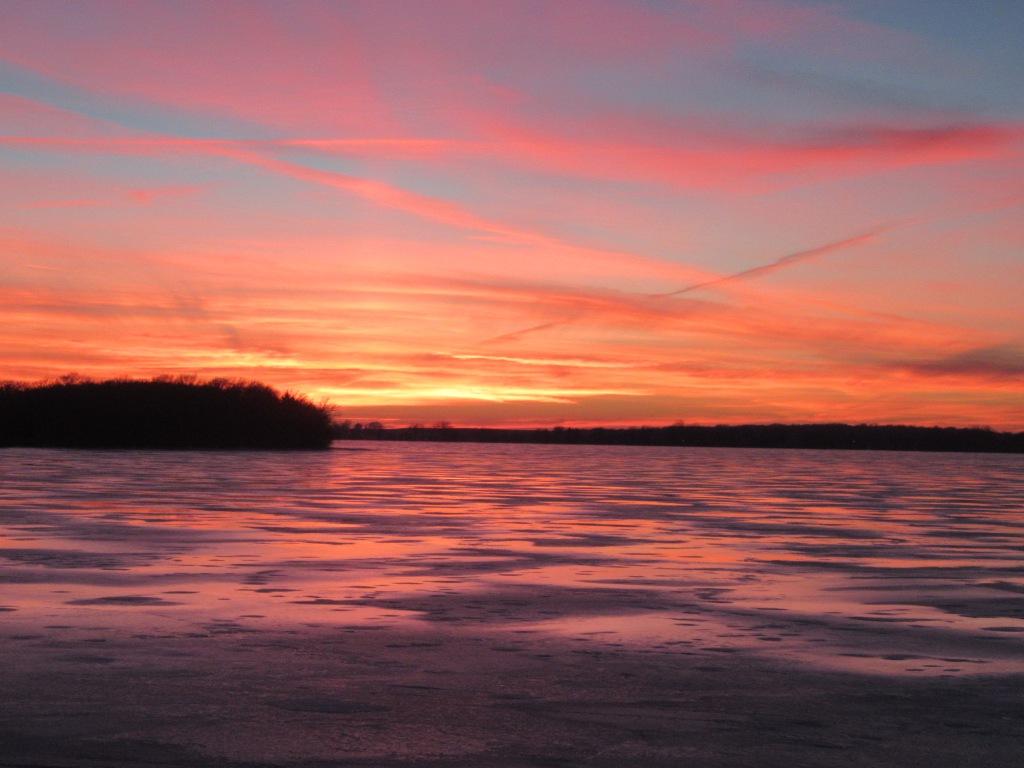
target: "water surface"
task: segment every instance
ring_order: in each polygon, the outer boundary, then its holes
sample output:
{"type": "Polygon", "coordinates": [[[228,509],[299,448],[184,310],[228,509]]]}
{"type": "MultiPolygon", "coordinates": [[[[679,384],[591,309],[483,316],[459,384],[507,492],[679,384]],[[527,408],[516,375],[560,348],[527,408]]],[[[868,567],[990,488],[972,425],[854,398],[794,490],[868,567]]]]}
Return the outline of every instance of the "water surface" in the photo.
{"type": "Polygon", "coordinates": [[[337,443],[331,452],[287,453],[0,450],[0,621],[10,636],[71,642],[103,633],[137,637],[325,628],[408,631],[438,629],[475,638],[516,636],[577,646],[712,657],[738,653],[773,662],[871,674],[920,676],[1024,673],[1024,462],[1018,456],[580,446],[365,443],[337,443]]]}

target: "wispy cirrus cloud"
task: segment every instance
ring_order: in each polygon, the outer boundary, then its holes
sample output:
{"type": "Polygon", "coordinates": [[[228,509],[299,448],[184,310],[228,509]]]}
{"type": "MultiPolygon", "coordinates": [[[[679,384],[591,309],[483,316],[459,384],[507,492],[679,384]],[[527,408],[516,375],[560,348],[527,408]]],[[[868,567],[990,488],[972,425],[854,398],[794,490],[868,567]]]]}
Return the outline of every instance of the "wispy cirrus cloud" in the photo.
{"type": "Polygon", "coordinates": [[[324,397],[367,417],[501,422],[731,420],[843,418],[1021,425],[1017,360],[1022,329],[1012,290],[1023,231],[1013,215],[1024,161],[1024,121],[992,45],[968,49],[955,34],[935,38],[933,24],[913,24],[913,10],[876,6],[869,21],[859,4],[745,0],[642,4],[606,0],[555,3],[303,3],[284,11],[274,2],[16,4],[0,28],[0,187],[0,366],[12,375],[192,373],[254,377],[324,397]]]}

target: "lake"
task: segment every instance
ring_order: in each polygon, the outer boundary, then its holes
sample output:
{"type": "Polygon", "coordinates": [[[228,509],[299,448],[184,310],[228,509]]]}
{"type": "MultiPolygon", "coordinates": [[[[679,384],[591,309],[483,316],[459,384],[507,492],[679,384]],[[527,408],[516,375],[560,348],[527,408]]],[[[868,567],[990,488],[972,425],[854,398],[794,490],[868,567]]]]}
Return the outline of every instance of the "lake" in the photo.
{"type": "Polygon", "coordinates": [[[372,442],[344,442],[325,452],[174,452],[5,449],[0,454],[0,762],[46,765],[314,765],[698,765],[851,764],[851,753],[871,765],[910,765],[927,748],[929,765],[1011,764],[1024,739],[1024,459],[1012,455],[372,442]]]}

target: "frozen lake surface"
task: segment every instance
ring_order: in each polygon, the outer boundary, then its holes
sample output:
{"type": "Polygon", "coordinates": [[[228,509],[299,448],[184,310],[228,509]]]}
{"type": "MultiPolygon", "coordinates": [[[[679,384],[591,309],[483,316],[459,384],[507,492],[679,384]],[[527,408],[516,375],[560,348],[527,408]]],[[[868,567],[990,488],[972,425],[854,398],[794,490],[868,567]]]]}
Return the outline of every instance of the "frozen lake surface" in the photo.
{"type": "Polygon", "coordinates": [[[1024,460],[1020,456],[621,447],[348,442],[326,452],[283,453],[2,450],[0,464],[0,765],[303,765],[776,765],[913,765],[992,765],[1021,754],[1024,723],[1024,460]]]}

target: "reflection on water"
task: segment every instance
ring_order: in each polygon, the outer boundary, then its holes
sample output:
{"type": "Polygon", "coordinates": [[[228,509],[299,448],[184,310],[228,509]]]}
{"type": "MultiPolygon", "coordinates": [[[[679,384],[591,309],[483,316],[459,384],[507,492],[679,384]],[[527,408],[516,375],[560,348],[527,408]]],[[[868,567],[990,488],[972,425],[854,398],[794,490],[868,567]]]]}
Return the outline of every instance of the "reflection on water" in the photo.
{"type": "Polygon", "coordinates": [[[367,443],[320,453],[0,451],[0,621],[10,631],[72,634],[102,628],[136,632],[238,632],[331,625],[356,628],[432,625],[467,634],[559,639],[583,648],[605,646],[694,655],[743,653],[834,668],[907,675],[1024,672],[1024,527],[1024,461],[1014,456],[601,447],[367,443]]]}

